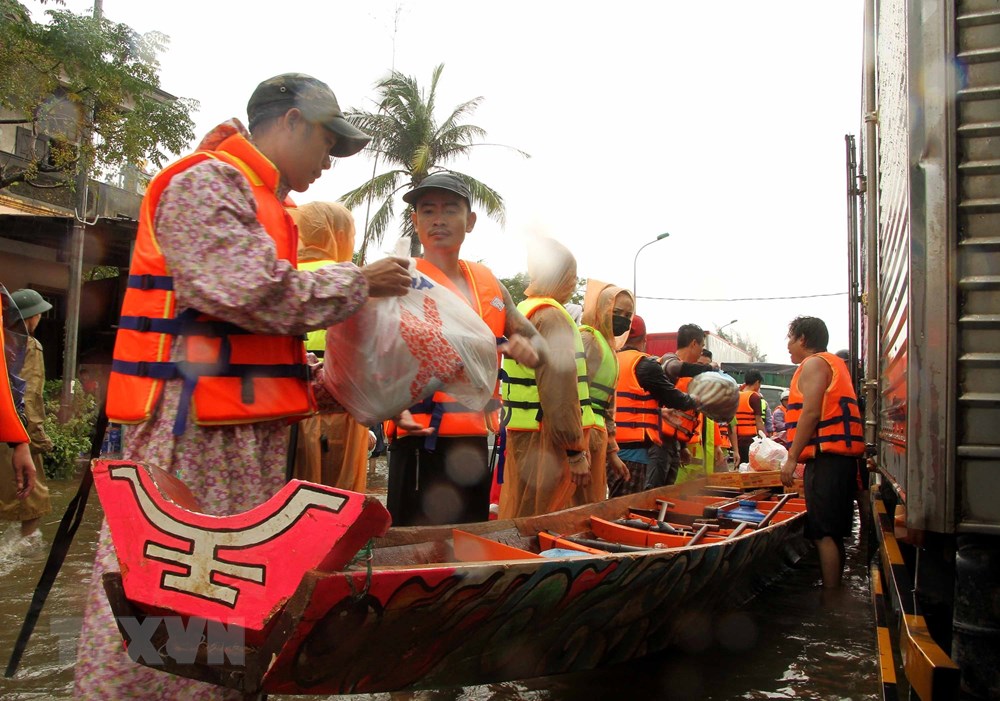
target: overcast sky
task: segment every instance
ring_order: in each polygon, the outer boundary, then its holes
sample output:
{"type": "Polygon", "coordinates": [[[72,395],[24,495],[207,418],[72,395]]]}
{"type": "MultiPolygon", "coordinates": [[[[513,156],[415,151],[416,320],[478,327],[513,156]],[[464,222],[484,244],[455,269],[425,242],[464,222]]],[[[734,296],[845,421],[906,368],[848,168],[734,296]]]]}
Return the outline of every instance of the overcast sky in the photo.
{"type": "MultiPolygon", "coordinates": [[[[651,331],[668,331],[690,321],[711,330],[737,318],[730,328],[758,343],[771,362],[789,362],[784,340],[788,321],[799,313],[824,317],[831,330],[831,351],[847,346],[846,191],[844,134],[857,132],[859,123],[863,3],[859,0],[819,3],[796,0],[723,0],[710,4],[680,1],[595,3],[509,0],[505,2],[288,0],[265,4],[178,0],[167,3],[103,0],[104,14],[141,32],[159,30],[172,39],[161,60],[163,89],[201,102],[195,120],[199,136],[230,116],[245,118],[245,102],[260,80],[282,72],[303,71],[330,83],[344,108],[373,108],[374,84],[393,67],[427,85],[434,65],[445,63],[438,93],[440,116],[459,102],[481,95],[485,102],[469,121],[486,129],[490,143],[512,145],[531,154],[529,160],[502,148],[480,147],[468,161],[453,165],[496,188],[507,201],[506,228],[482,216],[463,249],[463,257],[488,263],[501,278],[525,270],[525,240],[532,235],[549,235],[568,245],[577,257],[579,274],[631,287],[636,250],[665,231],[671,236],[644,249],[637,264],[638,311],[651,331]],[[839,296],[769,301],[666,301],[642,297],[723,299],[830,294],[839,296]]],[[[363,156],[341,161],[296,202],[336,199],[371,176],[372,162],[363,156]]],[[[93,0],[66,0],[70,11],[90,12],[93,0]]],[[[383,250],[390,250],[397,230],[389,230],[383,250]]],[[[354,211],[361,229],[366,212],[354,211]]]]}

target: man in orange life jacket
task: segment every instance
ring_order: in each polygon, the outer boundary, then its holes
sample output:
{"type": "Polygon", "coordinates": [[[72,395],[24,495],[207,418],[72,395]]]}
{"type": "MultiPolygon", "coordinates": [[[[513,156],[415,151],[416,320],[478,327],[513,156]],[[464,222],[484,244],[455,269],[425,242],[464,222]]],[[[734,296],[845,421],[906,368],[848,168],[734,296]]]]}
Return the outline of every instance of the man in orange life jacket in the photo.
{"type": "MultiPolygon", "coordinates": [[[[487,437],[489,432],[497,430],[495,410],[473,412],[440,391],[432,397],[402,413],[390,427],[389,466],[387,505],[395,525],[419,525],[487,521],[491,483],[487,437]]],[[[461,245],[476,223],[476,214],[471,210],[472,196],[466,181],[453,173],[442,171],[430,175],[402,197],[413,209],[411,219],[425,253],[416,265],[423,274],[462,297],[484,320],[498,339],[498,351],[532,369],[544,363],[547,346],[531,322],[518,312],[507,290],[484,265],[459,259],[461,245]]]]}
{"type": "Polygon", "coordinates": [[[751,369],[744,377],[744,382],[740,392],[739,404],[736,415],[739,458],[740,463],[748,463],[750,448],[754,438],[765,428],[762,396],[759,391],[763,378],[760,372],[751,369]]]}
{"type": "MultiPolygon", "coordinates": [[[[666,419],[662,424],[662,446],[652,445],[649,451],[650,462],[647,475],[646,489],[672,484],[676,481],[680,467],[690,459],[686,446],[692,430],[696,427],[696,419],[676,411],[672,418],[676,426],[666,419]]],[[[660,360],[666,378],[680,390],[685,392],[692,377],[713,369],[698,362],[705,344],[705,331],[697,324],[684,324],[677,331],[677,350],[663,355],[660,360]]]]}
{"type": "Polygon", "coordinates": [[[660,420],[666,412],[663,408],[697,412],[698,406],[694,399],[676,388],[666,377],[658,361],[646,353],[646,324],[640,316],[633,316],[630,333],[624,347],[618,352],[619,366],[615,414],[616,438],[619,448],[619,457],[628,469],[627,477],[615,472],[608,471],[609,498],[643,491],[646,487],[650,447],[660,442],[660,420]]]}
{"type": "Polygon", "coordinates": [[[30,451],[29,437],[24,426],[24,382],[18,377],[18,370],[24,359],[28,335],[17,307],[5,288],[0,284],[0,441],[7,443],[12,450],[11,465],[16,486],[16,498],[23,500],[31,493],[35,486],[36,470],[30,451]]]}
{"type": "Polygon", "coordinates": [[[780,474],[784,484],[790,486],[794,483],[794,472],[797,462],[805,462],[805,495],[808,506],[805,535],[816,543],[824,587],[840,586],[844,560],[843,538],[851,533],[858,459],[865,451],[862,422],[849,371],[842,360],[827,351],[828,333],[825,323],[816,317],[797,317],[789,325],[788,348],[792,362],[799,365],[791,383],[786,420],[787,439],[792,443],[780,474]]]}
{"type": "MultiPolygon", "coordinates": [[[[312,76],[293,73],[276,76],[259,84],[247,104],[248,127],[235,118],[214,128],[195,151],[163,169],[150,183],[144,196],[115,346],[107,397],[108,418],[128,425],[123,444],[124,458],[156,465],[183,481],[208,515],[238,514],[262,503],[284,485],[289,422],[313,413],[321,404],[320,384],[306,363],[303,334],[345,320],[371,297],[402,296],[411,288],[407,259],[386,259],[362,268],[344,262],[311,271],[296,270],[298,233],[286,208],[290,191],[303,192],[330,167],[333,158],[355,155],[370,139],[344,118],[332,89],[312,76]]],[[[77,658],[75,695],[80,698],[202,698],[214,692],[202,682],[176,677],[164,680],[161,672],[134,664],[125,651],[102,585],[102,574],[119,568],[107,529],[101,530],[77,658]]]]}

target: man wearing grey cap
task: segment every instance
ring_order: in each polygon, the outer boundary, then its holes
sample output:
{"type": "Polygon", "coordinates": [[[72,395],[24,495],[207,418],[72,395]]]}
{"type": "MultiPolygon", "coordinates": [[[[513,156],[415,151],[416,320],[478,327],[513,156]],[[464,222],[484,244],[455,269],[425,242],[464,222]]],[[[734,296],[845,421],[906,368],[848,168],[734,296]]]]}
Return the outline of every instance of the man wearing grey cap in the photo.
{"type": "MultiPolygon", "coordinates": [[[[264,502],[284,485],[289,422],[314,413],[321,385],[307,367],[302,335],[326,327],[354,314],[369,297],[401,296],[409,290],[408,260],[389,258],[361,268],[346,262],[310,271],[296,269],[297,230],[286,210],[290,191],[303,192],[331,166],[331,158],[355,155],[370,139],[345,119],[333,92],[325,83],[303,74],[289,72],[258,84],[247,106],[249,130],[235,118],[220,125],[204,138],[196,152],[167,167],[151,181],[144,196],[108,385],[107,412],[109,419],[127,425],[123,445],[124,459],[152,464],[178,477],[200,501],[201,511],[215,516],[243,512],[264,502]]],[[[107,528],[102,529],[76,666],[76,696],[83,698],[205,698],[218,696],[219,689],[133,664],[125,652],[102,586],[101,574],[118,568],[107,528]]]]}
{"type": "MultiPolygon", "coordinates": [[[[487,433],[498,431],[496,406],[477,412],[465,407],[444,392],[439,392],[407,411],[389,428],[389,470],[387,504],[395,525],[422,525],[487,521],[491,481],[487,453],[487,433]]],[[[412,208],[411,219],[424,250],[424,257],[416,260],[417,269],[432,280],[449,288],[477,312],[498,339],[498,351],[532,369],[545,362],[547,345],[533,325],[516,309],[506,288],[485,265],[459,259],[462,244],[477,222],[472,207],[472,195],[466,181],[450,171],[433,172],[402,197],[412,208]]]]}

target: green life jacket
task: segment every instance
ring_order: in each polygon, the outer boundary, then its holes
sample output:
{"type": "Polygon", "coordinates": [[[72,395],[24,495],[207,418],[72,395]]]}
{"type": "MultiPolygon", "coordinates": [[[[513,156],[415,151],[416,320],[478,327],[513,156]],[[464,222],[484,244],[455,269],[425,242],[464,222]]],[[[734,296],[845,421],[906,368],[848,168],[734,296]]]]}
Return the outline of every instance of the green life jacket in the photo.
{"type": "Polygon", "coordinates": [[[686,465],[681,466],[675,484],[679,484],[689,480],[703,477],[714,473],[715,459],[715,422],[704,415],[701,430],[701,441],[689,443],[688,448],[691,455],[691,461],[686,465]]]}
{"type": "MultiPolygon", "coordinates": [[[[324,356],[326,345],[326,328],[308,332],[305,344],[306,350],[313,353],[321,358],[324,356]]],[[[323,267],[336,264],[334,260],[321,260],[317,261],[301,262],[296,267],[300,270],[314,271],[323,267]]]]}
{"type": "MultiPolygon", "coordinates": [[[[539,431],[542,418],[541,404],[534,370],[526,367],[509,358],[505,357],[503,361],[504,380],[503,407],[507,430],[539,431]]],[[[561,311],[574,332],[575,358],[577,373],[578,396],[582,413],[582,426],[586,429],[597,424],[592,410],[587,379],[586,364],[581,336],[575,322],[562,305],[552,298],[532,297],[524,300],[517,307],[520,312],[529,319],[536,310],[544,306],[550,306],[561,311]]]]}
{"type": "Polygon", "coordinates": [[[589,393],[596,426],[606,430],[606,420],[609,416],[612,400],[615,394],[618,374],[618,367],[617,356],[611,348],[604,336],[598,331],[589,325],[581,325],[579,330],[587,330],[592,334],[597,342],[601,355],[601,361],[594,378],[589,380],[589,393]]]}

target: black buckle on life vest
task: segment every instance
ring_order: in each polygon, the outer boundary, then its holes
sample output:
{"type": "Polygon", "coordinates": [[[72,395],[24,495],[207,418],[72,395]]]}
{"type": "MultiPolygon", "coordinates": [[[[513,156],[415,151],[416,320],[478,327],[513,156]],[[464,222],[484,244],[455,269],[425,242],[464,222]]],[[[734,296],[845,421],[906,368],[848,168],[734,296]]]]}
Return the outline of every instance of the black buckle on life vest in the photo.
{"type": "Polygon", "coordinates": [[[128,276],[127,285],[130,288],[146,291],[156,289],[169,291],[173,289],[173,282],[171,276],[159,276],[147,273],[145,274],[134,274],[128,276]]]}

